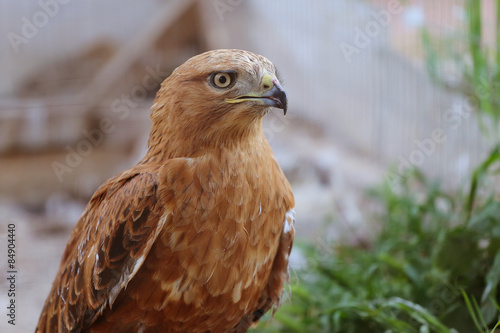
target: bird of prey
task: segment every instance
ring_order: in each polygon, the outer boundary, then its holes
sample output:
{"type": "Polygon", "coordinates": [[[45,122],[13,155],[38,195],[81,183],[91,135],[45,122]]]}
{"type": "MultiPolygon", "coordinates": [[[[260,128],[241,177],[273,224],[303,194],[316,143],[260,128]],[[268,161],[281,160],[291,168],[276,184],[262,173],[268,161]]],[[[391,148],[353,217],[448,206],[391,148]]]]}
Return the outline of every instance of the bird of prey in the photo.
{"type": "Polygon", "coordinates": [[[262,120],[272,107],[287,110],[287,97],[281,85],[274,65],[263,56],[240,50],[214,50],[195,56],[180,66],[163,82],[152,107],[151,118],[152,124],[147,153],[138,164],[105,182],[94,194],[70,236],[56,277],[38,322],[36,332],[245,332],[270,309],[276,309],[288,278],[288,261],[294,237],[294,200],[290,185],[278,164],[263,132],[262,120]]]}

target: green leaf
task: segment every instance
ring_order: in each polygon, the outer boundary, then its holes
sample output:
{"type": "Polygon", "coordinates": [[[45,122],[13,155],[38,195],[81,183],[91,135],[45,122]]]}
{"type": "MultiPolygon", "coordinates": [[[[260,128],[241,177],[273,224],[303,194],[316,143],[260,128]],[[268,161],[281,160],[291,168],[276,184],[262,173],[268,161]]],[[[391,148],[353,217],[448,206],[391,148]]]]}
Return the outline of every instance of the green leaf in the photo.
{"type": "Polygon", "coordinates": [[[453,275],[460,275],[468,272],[470,268],[468,263],[472,263],[477,259],[479,250],[476,237],[472,237],[470,232],[462,228],[452,230],[445,235],[445,238],[438,252],[436,260],[437,265],[442,269],[451,271],[453,275]]]}
{"type": "Polygon", "coordinates": [[[396,297],[390,299],[389,305],[397,307],[405,311],[412,317],[419,322],[424,325],[429,325],[433,328],[440,333],[450,333],[449,329],[427,310],[421,306],[415,303],[396,297]]]}
{"type": "Polygon", "coordinates": [[[482,234],[492,237],[500,238],[500,202],[492,201],[470,218],[468,225],[468,228],[482,234]]]}
{"type": "Polygon", "coordinates": [[[486,286],[484,290],[481,298],[481,302],[485,302],[489,296],[495,297],[496,293],[497,287],[500,281],[500,252],[498,252],[495,257],[493,265],[486,275],[486,286]]]}

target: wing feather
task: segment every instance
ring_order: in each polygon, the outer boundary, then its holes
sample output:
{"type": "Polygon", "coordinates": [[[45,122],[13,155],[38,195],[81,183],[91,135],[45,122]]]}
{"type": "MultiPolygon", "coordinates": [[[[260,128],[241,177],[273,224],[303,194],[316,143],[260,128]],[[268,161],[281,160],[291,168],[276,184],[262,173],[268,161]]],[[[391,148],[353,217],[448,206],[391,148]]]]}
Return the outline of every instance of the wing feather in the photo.
{"type": "Polygon", "coordinates": [[[155,174],[146,172],[134,172],[128,171],[108,181],[97,190],[75,228],[71,236],[62,259],[60,268],[41,315],[36,332],[79,332],[88,328],[107,307],[111,307],[118,294],[124,289],[143,263],[166,220],[161,218],[164,206],[157,203],[157,180],[155,174]]]}

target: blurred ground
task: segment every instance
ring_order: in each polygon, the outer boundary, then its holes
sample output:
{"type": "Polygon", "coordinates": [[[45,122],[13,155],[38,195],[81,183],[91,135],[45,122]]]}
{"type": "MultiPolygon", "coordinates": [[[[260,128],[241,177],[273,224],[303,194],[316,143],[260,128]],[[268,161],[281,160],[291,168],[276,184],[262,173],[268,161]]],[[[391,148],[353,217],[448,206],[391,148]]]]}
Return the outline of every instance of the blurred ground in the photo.
{"type": "MultiPolygon", "coordinates": [[[[433,85],[424,70],[420,30],[425,23],[437,35],[464,24],[464,12],[460,1],[329,1],[306,3],[295,1],[151,1],[143,3],[127,0],[119,3],[92,1],[63,4],[22,43],[15,47],[9,38],[2,40],[0,58],[6,66],[0,68],[0,144],[0,222],[16,224],[19,273],[18,324],[14,329],[1,319],[0,332],[32,332],[56,271],[67,238],[90,196],[103,181],[134,164],[144,154],[149,126],[149,109],[159,84],[173,69],[192,55],[212,48],[243,48],[265,55],[277,65],[284,77],[290,108],[286,119],[274,113],[266,119],[265,131],[280,163],[293,185],[296,198],[298,236],[315,241],[324,236],[348,242],[366,242],[376,226],[370,225],[363,214],[371,205],[362,194],[366,188],[382,182],[387,166],[394,165],[400,177],[410,165],[419,166],[432,176],[441,178],[449,186],[458,186],[485,151],[486,146],[463,99],[433,85]]],[[[36,3],[15,3],[0,0],[0,28],[4,36],[23,35],[24,26],[46,10],[36,3]]],[[[0,304],[7,304],[4,280],[0,285],[0,304]]],[[[5,243],[6,231],[0,229],[0,246],[5,243]]]]}

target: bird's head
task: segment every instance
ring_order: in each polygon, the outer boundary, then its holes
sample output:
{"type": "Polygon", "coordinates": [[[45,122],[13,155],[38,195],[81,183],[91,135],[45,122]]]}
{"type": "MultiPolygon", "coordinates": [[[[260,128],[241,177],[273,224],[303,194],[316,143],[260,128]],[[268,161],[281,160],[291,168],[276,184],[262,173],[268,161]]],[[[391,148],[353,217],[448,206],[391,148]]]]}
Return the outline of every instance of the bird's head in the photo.
{"type": "Polygon", "coordinates": [[[152,135],[156,127],[164,127],[163,135],[177,136],[183,133],[197,140],[196,144],[227,144],[262,132],[262,117],[273,107],[282,109],[285,115],[287,110],[287,97],[282,87],[274,65],[264,57],[244,50],[214,50],[192,57],[176,69],[164,82],[156,98],[152,113],[153,126],[152,135]]]}
{"type": "Polygon", "coordinates": [[[274,65],[264,57],[247,51],[239,50],[224,49],[206,52],[193,57],[177,68],[166,81],[166,83],[174,84],[185,104],[198,103],[213,111],[236,112],[240,111],[252,113],[259,115],[271,107],[283,109],[285,115],[287,110],[287,97],[277,76],[277,72],[274,65]]]}

